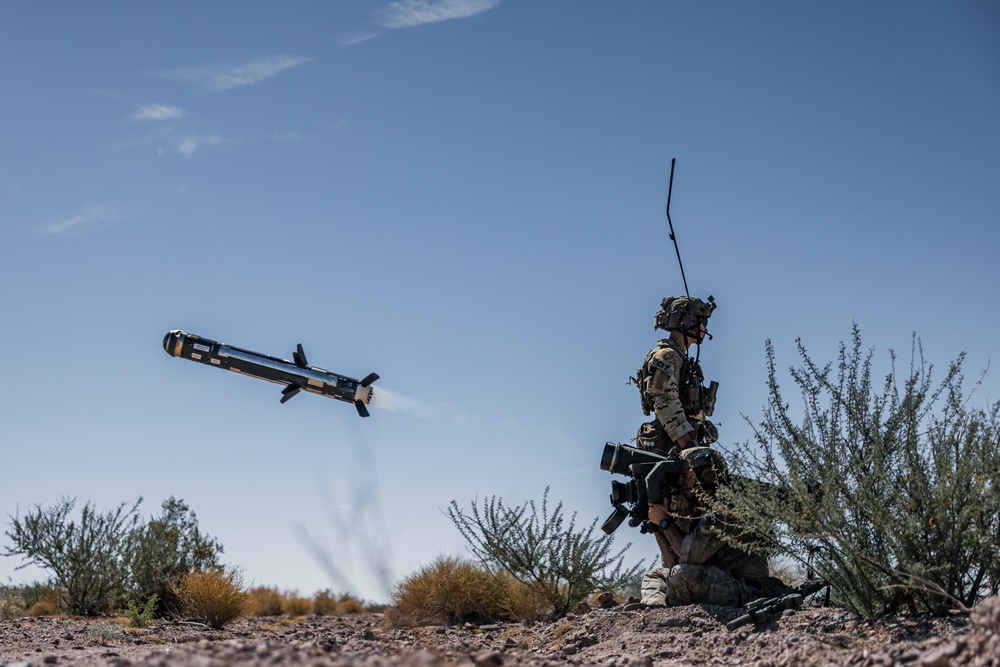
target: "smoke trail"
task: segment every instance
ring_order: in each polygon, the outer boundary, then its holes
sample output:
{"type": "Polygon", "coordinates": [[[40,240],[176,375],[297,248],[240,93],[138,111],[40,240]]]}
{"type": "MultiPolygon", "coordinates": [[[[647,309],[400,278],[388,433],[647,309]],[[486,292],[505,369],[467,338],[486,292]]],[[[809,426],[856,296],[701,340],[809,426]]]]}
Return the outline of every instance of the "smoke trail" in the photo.
{"type": "Polygon", "coordinates": [[[454,417],[455,411],[453,407],[443,402],[432,403],[415,399],[382,387],[374,388],[370,405],[389,412],[399,413],[429,421],[437,420],[446,415],[454,417]]]}

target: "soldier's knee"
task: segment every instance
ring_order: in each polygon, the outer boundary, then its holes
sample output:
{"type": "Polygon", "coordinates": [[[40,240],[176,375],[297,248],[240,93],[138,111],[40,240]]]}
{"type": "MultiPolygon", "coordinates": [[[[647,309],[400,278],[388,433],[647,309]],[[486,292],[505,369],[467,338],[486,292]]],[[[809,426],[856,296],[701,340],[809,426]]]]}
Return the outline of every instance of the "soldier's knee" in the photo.
{"type": "Polygon", "coordinates": [[[701,603],[708,591],[706,580],[706,572],[703,566],[691,564],[679,564],[671,568],[666,578],[668,604],[676,606],[701,603]]]}

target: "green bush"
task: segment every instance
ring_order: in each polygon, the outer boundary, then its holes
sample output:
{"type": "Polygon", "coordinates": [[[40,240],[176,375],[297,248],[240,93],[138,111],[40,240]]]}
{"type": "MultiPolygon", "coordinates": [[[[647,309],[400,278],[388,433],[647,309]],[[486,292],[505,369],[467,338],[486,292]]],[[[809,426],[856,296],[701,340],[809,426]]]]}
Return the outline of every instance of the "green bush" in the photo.
{"type": "Polygon", "coordinates": [[[567,523],[562,513],[562,503],[558,503],[550,515],[548,509],[548,487],[542,499],[541,518],[533,500],[519,507],[509,507],[495,496],[484,500],[481,508],[473,501],[469,515],[462,511],[453,499],[446,513],[464,538],[475,557],[494,575],[504,572],[528,586],[548,602],[554,615],[563,616],[590,594],[598,590],[618,590],[632,586],[641,577],[642,563],[624,570],[623,557],[628,545],[612,555],[613,535],[593,536],[598,519],[594,519],[587,530],[577,530],[575,512],[567,523]]]}
{"type": "Polygon", "coordinates": [[[218,567],[218,556],[223,553],[223,547],[214,538],[201,534],[196,516],[183,501],[170,497],[162,503],[160,517],[151,517],[148,523],[136,527],[131,536],[128,558],[129,576],[126,595],[129,600],[147,600],[153,596],[157,597],[154,615],[161,617],[179,612],[180,603],[173,591],[172,586],[184,573],[218,567]]]}
{"type": "Polygon", "coordinates": [[[779,386],[773,345],[768,340],[769,400],[755,438],[756,447],[747,442],[734,456],[733,471],[774,485],[736,484],[720,493],[720,499],[751,531],[757,549],[764,553],[781,552],[831,582],[836,599],[855,612],[872,617],[905,609],[943,614],[950,608],[970,607],[983,595],[996,594],[1000,578],[1000,401],[988,409],[970,407],[961,370],[964,354],[951,364],[940,383],[932,383],[932,367],[926,364],[915,337],[908,374],[897,377],[895,353],[879,391],[873,378],[872,352],[863,353],[859,330],[854,327],[851,347],[841,344],[837,365],[817,366],[798,340],[802,365],[790,373],[805,402],[799,419],[795,418],[779,386]]]}
{"type": "Polygon", "coordinates": [[[100,515],[89,502],[83,507],[79,521],[69,520],[76,499],[62,498],[54,507],[46,509],[38,506],[23,516],[13,517],[10,530],[5,533],[13,544],[6,549],[6,556],[21,556],[50,572],[64,592],[67,609],[73,614],[94,615],[110,611],[115,597],[124,589],[128,576],[127,556],[130,538],[139,521],[137,509],[141,499],[129,508],[124,502],[116,509],[100,515]]]}
{"type": "Polygon", "coordinates": [[[149,626],[153,618],[157,603],[157,595],[154,594],[147,599],[141,610],[134,601],[130,601],[122,613],[129,621],[130,626],[136,628],[145,628],[149,626]]]}
{"type": "MultiPolygon", "coordinates": [[[[32,563],[51,573],[53,579],[51,586],[59,590],[67,612],[79,615],[109,614],[132,600],[147,600],[155,594],[158,600],[156,613],[161,614],[176,610],[178,603],[170,585],[183,573],[216,565],[222,547],[215,540],[200,533],[194,513],[181,501],[170,498],[162,504],[162,514],[143,524],[138,511],[142,498],[129,507],[125,502],[107,513],[99,513],[90,502],[84,506],[78,519],[71,518],[76,503],[75,499],[62,498],[51,508],[36,507],[23,516],[11,517],[10,529],[5,533],[12,542],[4,554],[8,556],[20,556],[27,562],[19,567],[32,563]]],[[[40,608],[51,614],[52,601],[48,600],[40,608]]]]}

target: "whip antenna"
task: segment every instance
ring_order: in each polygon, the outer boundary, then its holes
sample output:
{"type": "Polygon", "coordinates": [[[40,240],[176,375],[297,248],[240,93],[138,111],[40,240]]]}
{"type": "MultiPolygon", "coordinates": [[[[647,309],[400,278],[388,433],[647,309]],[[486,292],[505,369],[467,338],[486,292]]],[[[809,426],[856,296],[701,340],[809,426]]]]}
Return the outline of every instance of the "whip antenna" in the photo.
{"type": "Polygon", "coordinates": [[[672,185],[674,173],[674,168],[676,159],[672,158],[671,163],[671,167],[668,190],[668,199],[666,209],[666,214],[670,230],[669,235],[674,244],[685,290],[685,294],[689,299],[690,296],[677,241],[670,216],[670,204],[672,192],[672,185]]]}

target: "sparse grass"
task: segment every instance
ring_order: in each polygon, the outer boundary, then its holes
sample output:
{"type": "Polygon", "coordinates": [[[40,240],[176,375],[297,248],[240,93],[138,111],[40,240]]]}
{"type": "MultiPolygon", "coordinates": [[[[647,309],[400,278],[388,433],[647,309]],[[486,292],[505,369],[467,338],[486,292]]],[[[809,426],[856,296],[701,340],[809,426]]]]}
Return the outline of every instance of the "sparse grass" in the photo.
{"type": "Polygon", "coordinates": [[[548,620],[553,614],[553,606],[544,591],[530,586],[518,580],[508,573],[501,571],[497,576],[502,591],[501,604],[507,618],[521,622],[530,622],[548,620]]]}
{"type": "Polygon", "coordinates": [[[324,590],[316,593],[313,599],[313,609],[315,614],[321,616],[334,615],[338,613],[338,602],[336,597],[328,590],[324,590]]]}
{"type": "Polygon", "coordinates": [[[472,563],[454,558],[440,557],[431,564],[401,582],[395,592],[391,618],[396,625],[413,626],[436,624],[448,624],[466,621],[484,622],[505,617],[503,602],[504,593],[502,583],[486,570],[472,563]]]}
{"type": "Polygon", "coordinates": [[[221,629],[225,624],[242,616],[247,604],[247,598],[241,572],[235,567],[217,568],[184,574],[174,588],[174,592],[182,603],[182,608],[187,615],[216,629],[221,629]]]}
{"type": "Polygon", "coordinates": [[[356,614],[360,614],[366,611],[365,604],[359,599],[348,593],[344,593],[337,602],[336,611],[337,615],[356,614]]]}
{"type": "Polygon", "coordinates": [[[57,588],[54,587],[45,589],[40,594],[39,599],[28,608],[26,614],[33,617],[46,616],[44,617],[61,616],[65,614],[62,592],[57,588]]]}
{"type": "Polygon", "coordinates": [[[290,616],[302,616],[311,614],[313,609],[313,602],[308,598],[302,597],[292,593],[289,593],[282,598],[282,612],[290,616]]]}
{"type": "Polygon", "coordinates": [[[114,623],[101,621],[91,624],[87,630],[87,634],[101,645],[106,646],[124,639],[126,635],[120,626],[114,623]]]}
{"type": "Polygon", "coordinates": [[[280,616],[283,612],[283,596],[275,587],[268,587],[261,586],[253,588],[249,591],[248,596],[246,612],[249,616],[259,617],[274,616],[280,616]]]}

